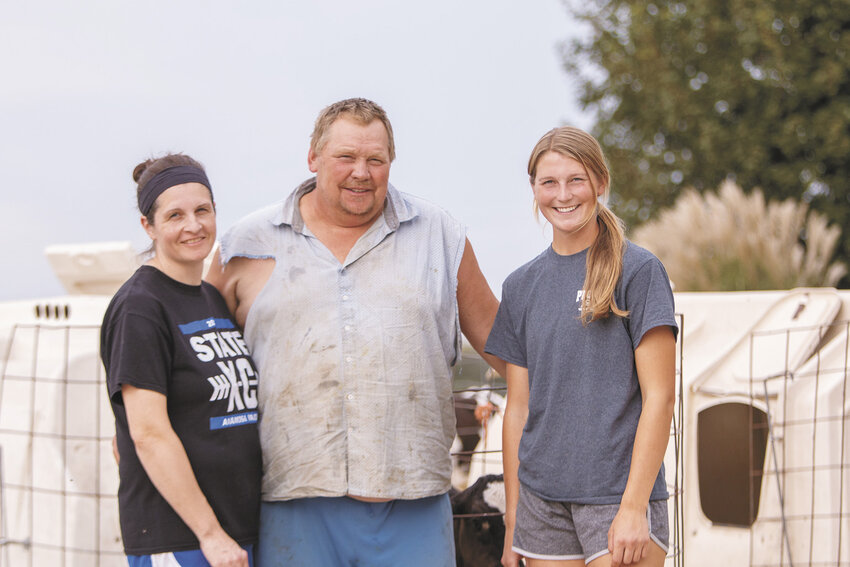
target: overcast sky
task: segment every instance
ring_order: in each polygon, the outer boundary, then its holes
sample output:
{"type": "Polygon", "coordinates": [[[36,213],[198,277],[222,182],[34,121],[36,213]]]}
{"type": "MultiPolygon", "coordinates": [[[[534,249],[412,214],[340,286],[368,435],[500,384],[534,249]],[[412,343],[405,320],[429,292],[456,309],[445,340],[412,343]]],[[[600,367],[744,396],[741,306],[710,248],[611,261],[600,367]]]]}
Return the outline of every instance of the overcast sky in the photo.
{"type": "Polygon", "coordinates": [[[283,1],[157,0],[142,2],[36,0],[25,2],[0,1],[0,172],[3,285],[2,301],[63,294],[42,252],[47,245],[122,240],[141,250],[149,244],[138,220],[131,171],[141,159],[168,151],[186,152],[205,164],[215,192],[220,233],[250,211],[284,197],[309,174],[306,157],[313,122],[320,109],[336,100],[357,96],[373,99],[387,110],[395,131],[397,154],[389,179],[398,189],[431,199],[465,224],[483,271],[497,295],[504,277],[548,245],[547,236],[533,218],[525,165],[532,146],[548,128],[567,123],[588,128],[592,118],[577,107],[575,81],[560,68],[559,44],[579,32],[559,0],[431,0],[427,2],[318,0],[295,2],[283,1]]]}

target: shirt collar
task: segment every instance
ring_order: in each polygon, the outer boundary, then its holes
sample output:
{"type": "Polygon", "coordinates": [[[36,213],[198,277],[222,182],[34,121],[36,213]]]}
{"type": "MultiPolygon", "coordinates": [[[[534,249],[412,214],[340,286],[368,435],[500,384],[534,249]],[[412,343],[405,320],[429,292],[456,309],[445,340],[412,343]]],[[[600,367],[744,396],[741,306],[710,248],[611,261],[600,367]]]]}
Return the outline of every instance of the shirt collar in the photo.
{"type": "MultiPolygon", "coordinates": [[[[272,219],[273,224],[277,226],[288,225],[296,232],[303,232],[305,225],[298,204],[302,196],[315,189],[316,185],[316,176],[301,183],[287,198],[272,219]]],[[[407,200],[395,187],[389,184],[383,214],[386,223],[391,231],[396,230],[402,222],[410,221],[419,214],[414,205],[407,200]]]]}

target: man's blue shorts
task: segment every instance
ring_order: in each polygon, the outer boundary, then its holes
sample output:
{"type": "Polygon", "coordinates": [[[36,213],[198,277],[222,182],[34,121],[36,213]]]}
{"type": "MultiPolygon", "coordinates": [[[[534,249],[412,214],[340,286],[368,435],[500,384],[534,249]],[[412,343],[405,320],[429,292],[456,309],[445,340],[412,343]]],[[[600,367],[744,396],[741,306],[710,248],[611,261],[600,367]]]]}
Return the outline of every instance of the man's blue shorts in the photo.
{"type": "Polygon", "coordinates": [[[391,567],[451,567],[455,566],[452,513],[448,494],[416,500],[396,500],[388,502],[368,503],[345,497],[333,498],[311,498],[261,503],[259,543],[257,549],[257,567],[309,566],[314,567],[346,567],[350,566],[391,567]]]}

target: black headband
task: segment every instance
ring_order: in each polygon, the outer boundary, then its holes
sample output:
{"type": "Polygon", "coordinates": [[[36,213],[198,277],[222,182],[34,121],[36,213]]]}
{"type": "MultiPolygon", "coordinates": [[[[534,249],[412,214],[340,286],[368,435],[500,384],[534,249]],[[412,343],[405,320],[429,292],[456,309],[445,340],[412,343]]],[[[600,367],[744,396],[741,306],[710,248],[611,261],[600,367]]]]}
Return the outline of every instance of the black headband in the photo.
{"type": "Polygon", "coordinates": [[[147,216],[159,195],[169,188],[181,184],[193,182],[201,183],[209,189],[212,197],[211,185],[204,171],[194,166],[186,165],[181,165],[168,168],[160,172],[148,181],[138,194],[138,206],[143,215],[147,216]]]}

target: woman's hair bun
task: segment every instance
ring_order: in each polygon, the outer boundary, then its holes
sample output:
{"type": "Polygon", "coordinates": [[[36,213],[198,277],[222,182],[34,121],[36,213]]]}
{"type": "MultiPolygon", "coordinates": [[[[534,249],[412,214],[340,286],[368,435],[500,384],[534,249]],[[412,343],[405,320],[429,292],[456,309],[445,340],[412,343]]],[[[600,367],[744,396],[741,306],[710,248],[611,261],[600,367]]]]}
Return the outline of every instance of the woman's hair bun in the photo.
{"type": "Polygon", "coordinates": [[[148,159],[143,162],[139,163],[134,169],[132,174],[134,182],[138,183],[142,175],[147,168],[156,160],[152,159],[148,159]]]}

